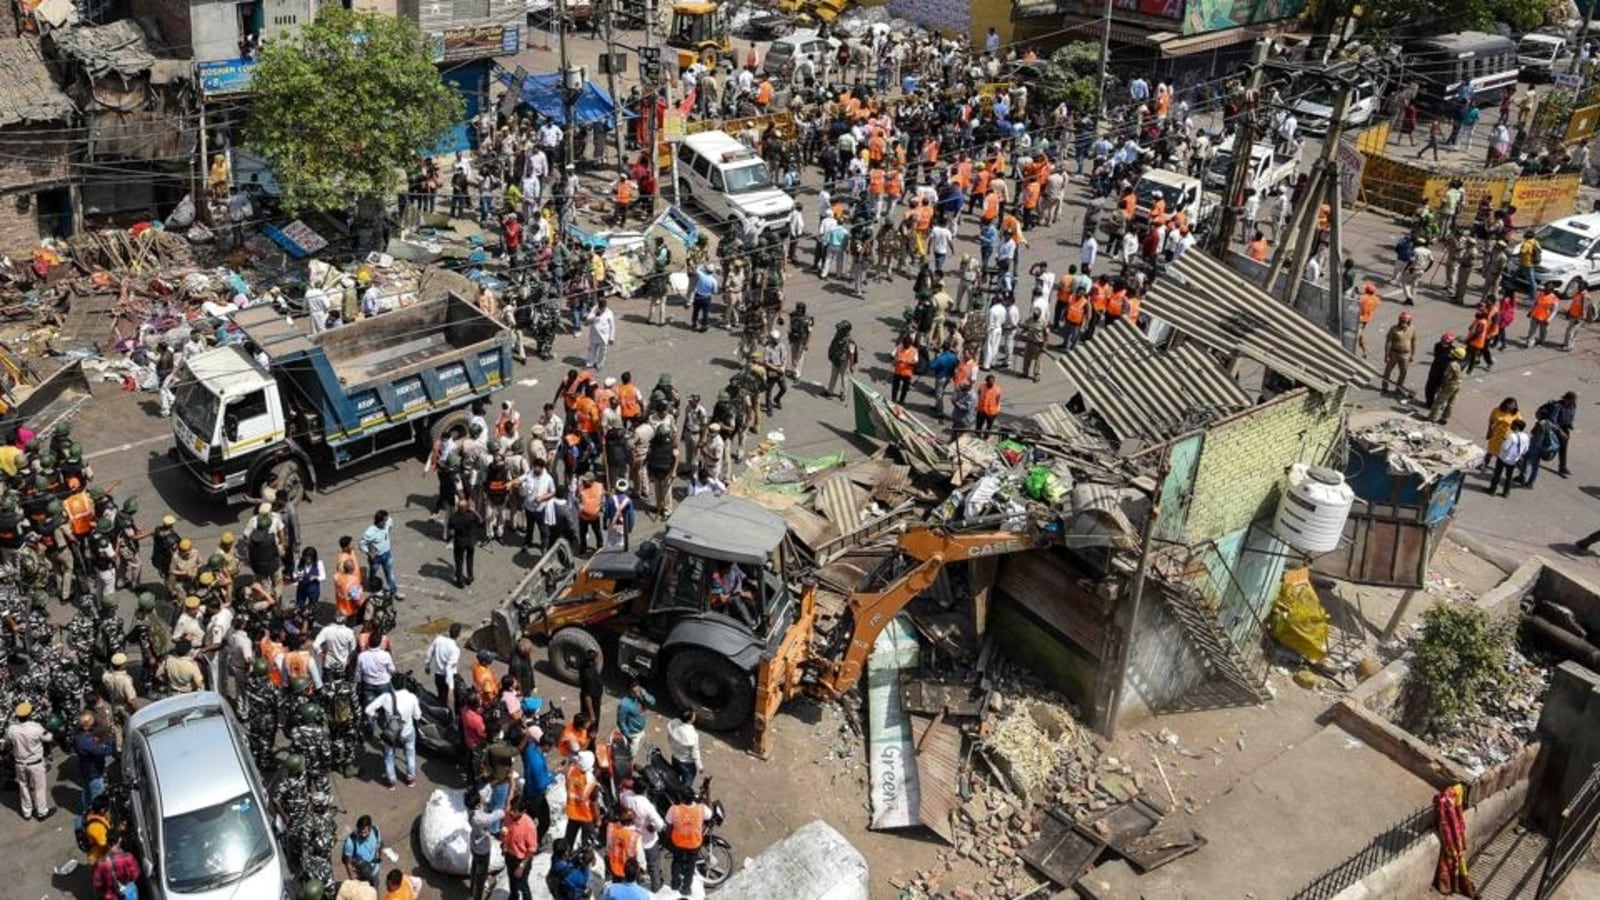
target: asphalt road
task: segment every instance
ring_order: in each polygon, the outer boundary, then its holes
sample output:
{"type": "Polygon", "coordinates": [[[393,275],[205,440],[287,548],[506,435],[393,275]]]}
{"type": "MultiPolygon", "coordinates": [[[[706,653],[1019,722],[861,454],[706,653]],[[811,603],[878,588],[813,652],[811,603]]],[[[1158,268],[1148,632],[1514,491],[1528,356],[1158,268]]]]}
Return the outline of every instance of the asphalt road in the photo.
{"type": "MultiPolygon", "coordinates": [[[[434,488],[418,454],[400,454],[359,468],[300,505],[306,543],[330,555],[340,535],[357,535],[379,507],[395,515],[397,567],[405,594],[394,648],[401,668],[418,667],[427,642],[452,619],[477,624],[504,597],[532,560],[511,548],[483,548],[475,586],[454,589],[441,527],[427,516],[434,488]]],[[[885,879],[929,864],[936,848],[920,838],[866,833],[860,763],[832,755],[828,720],[805,708],[779,718],[775,759],[762,763],[744,754],[744,736],[710,740],[707,769],[718,774],[738,853],[750,856],[812,817],[825,817],[860,845],[874,866],[874,896],[898,896],[885,879]]],[[[1584,429],[1595,418],[1596,336],[1591,331],[1571,354],[1552,349],[1510,350],[1492,372],[1473,376],[1458,401],[1453,428],[1475,439],[1489,409],[1504,395],[1518,396],[1526,410],[1570,388],[1580,392],[1579,431],[1567,480],[1547,471],[1536,489],[1495,500],[1469,491],[1459,514],[1456,531],[1512,558],[1564,552],[1563,543],[1597,525],[1593,498],[1600,493],[1600,466],[1587,456],[1584,429]]],[[[121,497],[138,496],[148,523],[170,510],[184,521],[183,533],[209,549],[223,530],[238,530],[244,510],[204,500],[166,456],[171,437],[150,396],[122,394],[106,383],[82,412],[77,431],[91,453],[98,480],[121,497]]],[[[795,385],[771,426],[784,430],[788,450],[805,456],[844,449],[852,455],[870,451],[853,437],[850,409],[823,396],[813,380],[827,368],[822,352],[837,320],[851,319],[862,350],[861,375],[887,391],[889,353],[902,310],[910,303],[909,279],[872,283],[862,299],[804,273],[790,276],[788,298],[805,301],[819,322],[806,382],[795,385]]],[[[642,300],[618,303],[620,322],[606,375],[629,369],[643,386],[670,370],[682,392],[712,397],[734,370],[735,339],[722,331],[697,334],[686,327],[687,308],[673,307],[666,327],[645,325],[642,300]]],[[[76,855],[67,815],[37,825],[0,812],[0,838],[12,851],[0,856],[0,877],[13,897],[86,896],[86,872],[56,877],[50,869],[76,855]]],[[[405,833],[427,797],[427,785],[390,794],[376,784],[377,757],[364,750],[361,777],[337,784],[343,823],[370,812],[397,846],[407,869],[417,864],[405,833]]],[[[581,363],[582,338],[560,338],[556,361],[519,366],[507,391],[530,423],[568,366],[581,363]]],[[[1400,226],[1384,213],[1356,210],[1345,218],[1346,244],[1361,270],[1386,274],[1400,226]]],[[[1043,257],[1059,272],[1075,260],[1082,210],[1081,182],[1069,187],[1071,206],[1056,227],[1029,232],[1022,268],[1043,257]]],[[[1047,364],[1041,384],[1002,375],[1008,415],[1025,415],[1068,397],[1059,370],[1047,364]]],[[[1423,346],[1447,329],[1463,332],[1470,316],[1427,288],[1415,311],[1423,346]]],[[[598,44],[575,38],[574,58],[597,72],[598,44]]],[[[573,709],[576,697],[548,676],[539,688],[573,709]]],[[[1407,408],[1364,391],[1355,400],[1358,406],[1407,408]]],[[[429,781],[457,784],[447,766],[424,766],[429,781]]],[[[465,896],[459,883],[430,877],[444,897],[465,896]]],[[[76,803],[76,785],[62,783],[54,791],[69,810],[76,803]]],[[[550,67],[547,53],[515,59],[536,70],[550,67]]],[[[1379,333],[1400,311],[1387,302],[1377,316],[1379,333]]],[[[931,400],[922,384],[909,405],[924,411],[931,400]]],[[[814,173],[801,200],[812,222],[814,173]]],[[[7,788],[2,804],[15,809],[15,794],[7,788]]],[[[660,740],[660,722],[652,723],[651,741],[660,740]]],[[[1410,380],[1419,385],[1424,371],[1420,363],[1410,380]]],[[[972,227],[959,236],[970,250],[972,227]]]]}

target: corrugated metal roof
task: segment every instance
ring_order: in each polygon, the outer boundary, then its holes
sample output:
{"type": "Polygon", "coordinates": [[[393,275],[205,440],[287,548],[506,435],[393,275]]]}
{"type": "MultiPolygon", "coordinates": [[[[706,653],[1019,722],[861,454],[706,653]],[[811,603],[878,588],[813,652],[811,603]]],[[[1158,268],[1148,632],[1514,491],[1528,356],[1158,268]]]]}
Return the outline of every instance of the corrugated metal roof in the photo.
{"type": "Polygon", "coordinates": [[[1144,310],[1192,338],[1230,355],[1238,354],[1258,362],[1284,376],[1324,393],[1342,385],[1375,384],[1381,375],[1368,364],[1345,350],[1336,338],[1244,277],[1204,253],[1189,253],[1171,267],[1153,286],[1144,300],[1144,310]]]}
{"type": "Polygon", "coordinates": [[[158,61],[149,37],[137,20],[125,19],[102,26],[77,26],[50,33],[50,38],[62,56],[82,65],[91,78],[98,78],[110,73],[133,76],[147,74],[158,61]]]}
{"type": "Polygon", "coordinates": [[[37,41],[30,36],[11,39],[0,39],[0,86],[0,126],[22,123],[38,123],[57,122],[71,118],[75,112],[75,105],[56,83],[45,61],[37,41]]]}
{"type": "Polygon", "coordinates": [[[1188,343],[1167,350],[1150,343],[1143,333],[1125,321],[1115,321],[1096,330],[1092,341],[1080,343],[1074,350],[1057,356],[1071,383],[1081,395],[1087,411],[1097,413],[1120,441],[1139,440],[1161,442],[1253,405],[1252,399],[1208,354],[1188,343]]]}

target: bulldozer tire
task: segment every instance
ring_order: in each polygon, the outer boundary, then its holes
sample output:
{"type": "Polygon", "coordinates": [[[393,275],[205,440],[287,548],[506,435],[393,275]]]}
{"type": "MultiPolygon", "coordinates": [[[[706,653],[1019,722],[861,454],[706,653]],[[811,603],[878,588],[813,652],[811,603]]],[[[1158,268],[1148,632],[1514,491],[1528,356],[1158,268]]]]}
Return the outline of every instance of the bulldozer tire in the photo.
{"type": "Polygon", "coordinates": [[[668,693],[678,707],[695,711],[697,725],[713,731],[729,731],[743,726],[752,716],[755,700],[755,688],[752,676],[724,657],[704,648],[692,647],[678,651],[668,662],[665,671],[668,693]]]}
{"type": "Polygon", "coordinates": [[[588,652],[592,651],[600,655],[600,668],[604,669],[604,653],[597,638],[589,632],[579,627],[570,627],[557,632],[551,637],[548,647],[548,659],[551,669],[558,679],[570,684],[578,684],[579,674],[588,652]]]}
{"type": "Polygon", "coordinates": [[[280,479],[277,495],[285,498],[291,503],[303,500],[307,489],[305,472],[300,463],[292,457],[287,457],[262,469],[251,487],[251,496],[260,497],[270,476],[275,475],[280,479]]]}

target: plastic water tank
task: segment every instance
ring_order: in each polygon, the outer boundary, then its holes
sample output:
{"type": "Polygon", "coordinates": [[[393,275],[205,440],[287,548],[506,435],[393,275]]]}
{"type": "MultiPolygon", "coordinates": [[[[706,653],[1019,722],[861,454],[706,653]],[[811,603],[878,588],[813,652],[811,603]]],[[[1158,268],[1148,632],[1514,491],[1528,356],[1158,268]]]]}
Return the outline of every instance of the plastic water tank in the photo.
{"type": "Polygon", "coordinates": [[[1287,489],[1283,493],[1274,523],[1273,533],[1289,545],[1308,554],[1326,553],[1337,547],[1355,498],[1353,490],[1346,484],[1343,474],[1328,468],[1297,463],[1290,469],[1287,489]]]}

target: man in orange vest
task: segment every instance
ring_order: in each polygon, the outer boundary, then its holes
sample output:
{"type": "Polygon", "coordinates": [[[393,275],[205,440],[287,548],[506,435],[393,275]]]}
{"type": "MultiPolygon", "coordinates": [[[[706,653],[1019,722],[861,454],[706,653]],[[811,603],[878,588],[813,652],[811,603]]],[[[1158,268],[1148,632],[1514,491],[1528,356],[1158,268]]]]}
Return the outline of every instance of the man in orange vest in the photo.
{"type": "Polygon", "coordinates": [[[1037,223],[1037,211],[1042,192],[1042,186],[1038,181],[1029,180],[1022,187],[1022,229],[1031,230],[1037,223]]]}
{"type": "Polygon", "coordinates": [[[1577,333],[1582,325],[1587,320],[1589,312],[1586,291],[1586,283],[1581,279],[1577,279],[1566,312],[1568,321],[1563,343],[1563,349],[1569,352],[1573,348],[1577,333]]]}
{"type": "Polygon", "coordinates": [[[991,374],[986,376],[984,383],[977,390],[975,429],[980,436],[987,436],[993,428],[1001,408],[1001,389],[996,382],[995,376],[991,374]]]}
{"type": "Polygon", "coordinates": [[[579,545],[579,555],[588,555],[588,537],[592,532],[597,550],[604,546],[601,522],[605,496],[605,489],[596,479],[592,472],[585,472],[580,479],[580,484],[577,490],[579,545]]]}
{"type": "Polygon", "coordinates": [[[907,402],[910,386],[915,374],[920,355],[910,334],[903,336],[894,352],[891,393],[891,402],[902,405],[907,402]]]}
{"type": "Polygon", "coordinates": [[[615,197],[616,205],[613,223],[619,227],[625,223],[628,212],[634,200],[636,192],[636,186],[628,172],[624,170],[620,174],[615,183],[615,197]]]}
{"type": "Polygon", "coordinates": [[[1365,342],[1365,334],[1372,319],[1381,302],[1377,288],[1373,283],[1367,282],[1363,284],[1359,300],[1358,326],[1357,333],[1357,348],[1363,357],[1367,357],[1368,351],[1365,342]]]}
{"type": "Polygon", "coordinates": [[[1062,348],[1069,352],[1075,349],[1081,337],[1083,330],[1091,315],[1092,311],[1089,299],[1085,296],[1074,291],[1067,296],[1064,305],[1063,317],[1065,325],[1062,348]]]}
{"type": "Polygon", "coordinates": [[[564,774],[567,791],[566,812],[568,820],[565,837],[569,846],[574,845],[576,837],[585,836],[591,846],[598,846],[598,783],[593,774],[595,759],[594,752],[584,750],[579,752],[564,774]]]}
{"type": "Polygon", "coordinates": [[[1529,313],[1529,327],[1525,347],[1532,348],[1535,344],[1535,334],[1539,346],[1543,346],[1546,340],[1549,323],[1556,313],[1559,301],[1556,292],[1557,285],[1553,282],[1547,282],[1541,291],[1536,295],[1529,313]]]}
{"type": "Polygon", "coordinates": [[[764,111],[768,108],[773,98],[774,89],[771,80],[764,77],[757,89],[755,101],[756,105],[764,111]]]}
{"type": "Polygon", "coordinates": [[[1488,343],[1490,329],[1489,318],[1493,314],[1480,308],[1475,314],[1466,334],[1466,372],[1471,373],[1484,357],[1488,343]]]}
{"type": "Polygon", "coordinates": [[[621,808],[615,820],[606,826],[606,849],[605,854],[608,872],[612,881],[623,881],[627,871],[627,863],[631,861],[641,870],[646,862],[641,838],[635,824],[635,817],[631,809],[621,808]]]}
{"type": "Polygon", "coordinates": [[[704,826],[714,813],[706,802],[696,799],[689,802],[680,802],[670,807],[665,816],[665,821],[669,827],[668,840],[672,858],[670,878],[670,888],[685,896],[690,893],[701,847],[704,841],[704,826]]]}

